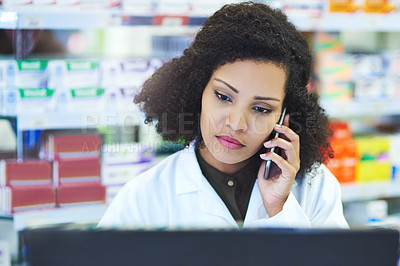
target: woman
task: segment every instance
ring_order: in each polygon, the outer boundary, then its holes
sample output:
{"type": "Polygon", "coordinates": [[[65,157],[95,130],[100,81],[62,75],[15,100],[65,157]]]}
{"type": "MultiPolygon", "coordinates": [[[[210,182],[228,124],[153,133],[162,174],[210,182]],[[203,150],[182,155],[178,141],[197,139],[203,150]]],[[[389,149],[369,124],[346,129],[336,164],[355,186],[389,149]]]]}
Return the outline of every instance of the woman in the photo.
{"type": "Polygon", "coordinates": [[[322,163],[331,155],[326,127],[327,118],[315,95],[307,93],[306,86],[310,78],[311,64],[311,54],[306,41],[281,12],[259,3],[247,2],[224,6],[207,20],[193,42],[183,55],[168,62],[154,73],[135,100],[146,114],[146,122],[157,121],[157,131],[167,140],[183,142],[189,147],[170,156],[123,187],[101,220],[98,226],[152,227],[348,227],[343,215],[338,182],[322,163]],[[268,160],[272,162],[268,179],[264,179],[265,165],[268,160]],[[281,127],[277,123],[285,106],[288,110],[281,127]],[[281,153],[269,151],[274,147],[279,148],[281,153]],[[281,135],[275,139],[273,130],[281,135]]]}

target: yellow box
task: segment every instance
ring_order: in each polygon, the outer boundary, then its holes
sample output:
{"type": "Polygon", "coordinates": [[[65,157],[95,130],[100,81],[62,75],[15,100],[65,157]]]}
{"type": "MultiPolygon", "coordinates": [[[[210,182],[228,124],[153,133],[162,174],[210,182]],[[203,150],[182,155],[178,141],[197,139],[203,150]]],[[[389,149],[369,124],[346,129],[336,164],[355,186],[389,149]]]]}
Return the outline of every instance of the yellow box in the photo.
{"type": "Polygon", "coordinates": [[[342,12],[351,13],[356,11],[360,9],[361,8],[356,2],[358,1],[348,0],[330,0],[329,3],[329,11],[332,12],[342,12]]]}
{"type": "Polygon", "coordinates": [[[396,11],[397,7],[390,2],[394,2],[395,1],[385,0],[365,0],[364,11],[367,13],[387,13],[391,12],[396,11]]]}
{"type": "Polygon", "coordinates": [[[382,181],[387,181],[391,179],[391,175],[392,169],[391,163],[387,162],[383,162],[375,161],[371,160],[373,161],[364,161],[359,163],[356,167],[356,182],[382,181]]]}

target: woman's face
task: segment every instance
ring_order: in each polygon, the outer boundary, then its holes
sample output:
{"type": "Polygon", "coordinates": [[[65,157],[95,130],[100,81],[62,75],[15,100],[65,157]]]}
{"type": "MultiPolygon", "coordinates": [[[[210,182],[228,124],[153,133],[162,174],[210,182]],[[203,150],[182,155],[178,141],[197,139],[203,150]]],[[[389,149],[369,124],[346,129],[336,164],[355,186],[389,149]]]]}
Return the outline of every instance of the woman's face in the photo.
{"type": "Polygon", "coordinates": [[[283,100],[285,95],[284,90],[286,78],[286,74],[284,70],[273,63],[259,62],[244,60],[224,65],[215,70],[202,95],[202,107],[200,123],[202,135],[206,147],[199,152],[207,162],[221,171],[234,172],[244,166],[249,158],[257,152],[268,137],[281,114],[283,100]]]}

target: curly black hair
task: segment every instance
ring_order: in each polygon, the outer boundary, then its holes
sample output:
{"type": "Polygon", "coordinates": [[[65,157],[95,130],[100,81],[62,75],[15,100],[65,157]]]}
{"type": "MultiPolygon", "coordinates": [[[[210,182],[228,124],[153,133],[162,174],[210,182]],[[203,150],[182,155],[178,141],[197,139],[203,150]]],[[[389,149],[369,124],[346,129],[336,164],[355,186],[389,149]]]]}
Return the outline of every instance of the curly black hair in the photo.
{"type": "Polygon", "coordinates": [[[146,113],[145,123],[157,121],[156,129],[165,140],[180,141],[187,145],[195,139],[201,140],[200,118],[202,94],[214,71],[220,66],[240,60],[250,60],[260,62],[271,62],[283,68],[287,74],[284,103],[290,116],[290,127],[300,136],[300,154],[301,164],[299,173],[310,171],[313,165],[325,162],[332,154],[327,127],[328,119],[323,108],[319,104],[317,95],[308,93],[306,87],[311,76],[312,55],[306,39],[295,27],[280,10],[275,10],[264,4],[251,2],[225,5],[206,20],[202,28],[196,35],[194,40],[181,56],[168,61],[151,76],[144,84],[142,91],[135,97],[134,102],[140,104],[141,110],[146,113]]]}

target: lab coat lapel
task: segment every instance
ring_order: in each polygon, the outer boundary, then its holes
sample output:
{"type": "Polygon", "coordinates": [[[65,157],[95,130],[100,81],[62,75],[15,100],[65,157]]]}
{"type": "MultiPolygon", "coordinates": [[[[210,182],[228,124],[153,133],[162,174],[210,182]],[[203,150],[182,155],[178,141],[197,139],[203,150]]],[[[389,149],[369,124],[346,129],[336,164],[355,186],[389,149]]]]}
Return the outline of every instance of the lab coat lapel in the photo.
{"type": "Polygon", "coordinates": [[[263,204],[263,203],[260,191],[258,187],[257,179],[254,184],[252,192],[250,198],[249,203],[244,222],[244,228],[249,223],[255,220],[262,218],[267,218],[269,217],[263,204]]]}
{"type": "Polygon", "coordinates": [[[202,178],[202,188],[198,194],[200,211],[214,216],[218,216],[226,220],[230,224],[236,227],[238,226],[236,222],[228,209],[223,201],[206,179],[203,175],[202,178]]]}
{"type": "MultiPolygon", "coordinates": [[[[195,193],[197,199],[199,211],[202,213],[223,218],[231,225],[238,226],[225,204],[203,175],[199,166],[193,146],[192,145],[186,150],[181,152],[179,160],[181,162],[179,167],[177,167],[176,178],[176,194],[195,193]]],[[[193,207],[196,208],[195,204],[193,207]]]]}

